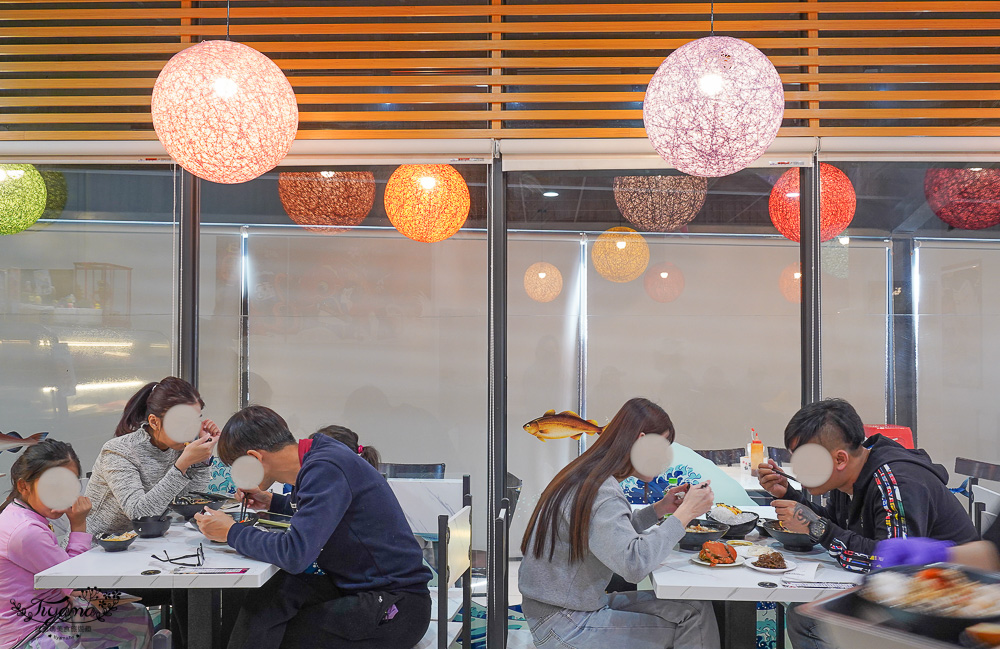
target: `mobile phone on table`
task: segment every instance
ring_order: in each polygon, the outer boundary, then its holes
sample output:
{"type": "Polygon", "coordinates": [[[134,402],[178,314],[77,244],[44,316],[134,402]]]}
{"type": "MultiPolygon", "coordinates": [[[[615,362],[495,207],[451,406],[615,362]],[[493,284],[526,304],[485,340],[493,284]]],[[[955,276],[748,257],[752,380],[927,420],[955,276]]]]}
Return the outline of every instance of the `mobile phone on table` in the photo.
{"type": "Polygon", "coordinates": [[[267,525],[275,527],[287,528],[290,527],[292,516],[284,514],[262,511],[258,513],[258,524],[267,525]]]}

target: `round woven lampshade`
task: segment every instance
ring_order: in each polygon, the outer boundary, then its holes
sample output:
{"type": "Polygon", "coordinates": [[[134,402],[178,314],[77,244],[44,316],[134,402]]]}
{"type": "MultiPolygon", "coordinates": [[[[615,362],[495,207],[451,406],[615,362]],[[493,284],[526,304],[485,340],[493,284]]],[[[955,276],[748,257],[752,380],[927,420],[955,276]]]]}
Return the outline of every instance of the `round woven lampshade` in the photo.
{"type": "Polygon", "coordinates": [[[373,208],[375,197],[375,185],[374,174],[370,172],[344,172],[323,171],[319,172],[283,172],[279,174],[278,188],[280,200],[286,212],[293,221],[311,232],[334,233],[346,231],[362,222],[373,208]]]}
{"type": "Polygon", "coordinates": [[[561,292],[563,282],[561,274],[557,267],[547,262],[535,262],[525,271],[524,280],[524,287],[527,294],[534,301],[545,303],[553,301],[561,292]]]}
{"type": "Polygon", "coordinates": [[[162,69],[154,85],[151,102],[152,120],[157,136],[171,157],[192,174],[213,182],[231,184],[249,181],[274,168],[286,155],[295,137],[298,125],[298,109],[294,93],[286,77],[273,61],[253,48],[236,42],[215,40],[201,42],[174,55],[162,69]]]}
{"type": "Polygon", "coordinates": [[[972,230],[988,228],[1000,223],[1000,169],[986,168],[977,170],[962,168],[935,168],[926,170],[924,182],[925,196],[930,207],[941,220],[953,227],[972,230]]]}
{"type": "Polygon", "coordinates": [[[781,79],[768,58],[751,44],[731,37],[711,36],[687,43],[670,54],[659,67],[647,87],[643,108],[643,118],[647,135],[654,149],[671,166],[691,175],[717,177],[734,173],[744,168],[762,155],[776,136],[783,116],[784,97],[781,79]]]}
{"type": "MultiPolygon", "coordinates": [[[[852,221],[856,207],[856,195],[852,184],[847,176],[839,169],[827,163],[820,163],[820,241],[827,241],[841,233],[852,221]]],[[[769,197],[769,209],[771,220],[780,233],[787,238],[798,243],[800,238],[799,168],[793,168],[786,171],[775,184],[769,197]]]]}
{"type": "Polygon", "coordinates": [[[679,229],[694,219],[704,204],[707,191],[707,178],[686,176],[620,176],[614,178],[613,187],[616,204],[622,215],[642,231],[669,232],[679,229]]]}
{"type": "Polygon", "coordinates": [[[779,277],[779,288],[784,298],[791,303],[801,303],[801,274],[800,263],[796,262],[785,267],[782,271],[779,277]]]}
{"type": "Polygon", "coordinates": [[[43,179],[46,189],[46,203],[44,212],[40,218],[47,219],[56,219],[60,217],[64,209],[68,199],[68,189],[66,179],[64,173],[57,171],[45,170],[39,172],[43,179]]]}
{"type": "Polygon", "coordinates": [[[685,284],[684,275],[678,267],[669,262],[663,262],[652,266],[646,271],[643,282],[645,290],[650,297],[657,302],[666,303],[676,300],[682,294],[685,284]]]}
{"type": "Polygon", "coordinates": [[[470,194],[464,178],[453,166],[445,164],[400,165],[392,174],[386,184],[384,199],[386,214],[398,231],[414,240],[424,242],[437,242],[448,238],[458,231],[466,221],[470,208],[470,194]]]}
{"type": "Polygon", "coordinates": [[[615,227],[606,231],[599,236],[592,247],[591,256],[595,269],[601,276],[610,281],[621,283],[632,281],[642,275],[648,264],[650,255],[648,246],[642,236],[633,229],[626,227],[615,227]]]}
{"type": "Polygon", "coordinates": [[[29,164],[0,164],[0,235],[16,234],[32,226],[45,211],[47,195],[44,179],[35,167],[29,164]]]}

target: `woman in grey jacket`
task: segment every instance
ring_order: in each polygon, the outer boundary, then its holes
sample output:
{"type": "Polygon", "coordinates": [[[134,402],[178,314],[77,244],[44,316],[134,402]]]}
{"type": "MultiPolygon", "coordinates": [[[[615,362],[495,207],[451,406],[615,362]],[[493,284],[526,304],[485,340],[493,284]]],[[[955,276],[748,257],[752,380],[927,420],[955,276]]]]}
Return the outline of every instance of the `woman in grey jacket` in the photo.
{"type": "Polygon", "coordinates": [[[173,405],[191,405],[200,411],[205,405],[197,390],[185,380],[175,377],[166,378],[143,386],[129,400],[112,439],[105,443],[95,463],[86,494],[94,505],[87,521],[87,531],[95,536],[106,532],[119,533],[132,529],[131,519],[160,515],[177,496],[193,491],[205,491],[211,478],[211,455],[220,431],[211,420],[204,420],[198,439],[186,444],[175,441],[163,432],[163,417],[173,405]]]}
{"type": "Polygon", "coordinates": [[[524,598],[522,608],[538,649],[604,649],[615,646],[633,649],[717,649],[721,644],[712,606],[707,602],[660,600],[648,591],[605,594],[605,588],[614,572],[633,582],[641,581],[666,558],[690,521],[711,509],[714,497],[707,483],[688,489],[688,485],[671,489],[660,502],[633,513],[618,483],[632,474],[646,482],[652,477],[637,475],[629,457],[635,440],[646,434],[661,434],[672,442],[675,434],[669,415],[648,399],[634,398],[624,404],[591,448],[560,471],[544,491],[530,519],[521,547],[523,559],[519,574],[519,588],[524,598]],[[656,522],[668,513],[673,515],[657,527],[656,522]]]}

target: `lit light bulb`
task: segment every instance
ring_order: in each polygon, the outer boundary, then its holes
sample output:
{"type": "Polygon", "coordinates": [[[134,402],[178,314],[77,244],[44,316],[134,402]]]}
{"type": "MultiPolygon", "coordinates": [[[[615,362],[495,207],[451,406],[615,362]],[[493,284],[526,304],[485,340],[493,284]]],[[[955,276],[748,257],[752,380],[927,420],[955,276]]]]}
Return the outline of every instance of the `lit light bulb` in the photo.
{"type": "Polygon", "coordinates": [[[717,74],[712,73],[702,76],[699,80],[699,88],[705,95],[714,96],[721,92],[723,88],[724,82],[723,78],[717,74]]]}
{"type": "Polygon", "coordinates": [[[559,193],[554,191],[548,191],[541,194],[545,197],[555,197],[559,196],[559,193]]]}
{"type": "Polygon", "coordinates": [[[14,180],[22,178],[24,175],[24,170],[13,169],[7,170],[0,169],[0,182],[8,178],[14,180]]]}
{"type": "Polygon", "coordinates": [[[224,77],[220,77],[215,80],[213,84],[213,90],[216,95],[224,99],[228,99],[236,95],[239,89],[236,83],[230,79],[224,77]]]}
{"type": "Polygon", "coordinates": [[[972,167],[974,168],[969,168],[970,171],[976,172],[983,171],[983,168],[981,167],[972,167]]]}
{"type": "Polygon", "coordinates": [[[546,277],[546,273],[544,272],[539,272],[538,275],[539,279],[543,279],[546,277]]]}
{"type": "Polygon", "coordinates": [[[797,192],[788,192],[790,193],[786,193],[786,197],[789,198],[799,198],[800,194],[797,192]]]}
{"type": "Polygon", "coordinates": [[[842,236],[838,238],[839,243],[846,246],[850,243],[850,237],[848,236],[842,236]]]}
{"type": "Polygon", "coordinates": [[[659,274],[662,279],[664,279],[668,278],[669,274],[668,272],[662,272],[659,274]]]}
{"type": "Polygon", "coordinates": [[[332,178],[335,174],[337,172],[331,171],[322,171],[321,170],[320,175],[325,178],[332,178]]]}
{"type": "Polygon", "coordinates": [[[617,241],[616,245],[618,249],[623,249],[627,246],[627,242],[623,241],[617,241]]]}
{"type": "Polygon", "coordinates": [[[801,279],[801,272],[796,272],[794,273],[793,274],[793,278],[797,280],[800,279],[801,279]]]}
{"type": "Polygon", "coordinates": [[[437,181],[434,177],[426,176],[420,178],[419,181],[420,185],[425,189],[429,190],[434,188],[437,182],[437,181]]]}

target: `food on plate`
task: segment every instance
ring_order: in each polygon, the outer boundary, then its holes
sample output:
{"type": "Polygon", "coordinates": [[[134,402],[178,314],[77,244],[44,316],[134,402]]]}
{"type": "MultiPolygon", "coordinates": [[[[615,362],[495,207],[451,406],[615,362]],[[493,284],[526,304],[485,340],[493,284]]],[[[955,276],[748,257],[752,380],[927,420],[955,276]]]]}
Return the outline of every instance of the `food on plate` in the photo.
{"type": "Polygon", "coordinates": [[[965,632],[970,638],[985,645],[993,647],[1000,645],[1000,624],[992,623],[979,623],[966,629],[965,632]]]}
{"type": "Polygon", "coordinates": [[[951,568],[926,568],[911,575],[889,571],[870,574],[862,593],[866,598],[890,607],[947,617],[982,618],[1000,616],[1000,584],[987,584],[971,580],[962,571],[951,568]]]}
{"type": "Polygon", "coordinates": [[[693,532],[700,533],[720,531],[717,529],[698,524],[689,525],[685,528],[685,532],[693,532]]]}
{"type": "Polygon", "coordinates": [[[739,547],[752,546],[753,544],[752,542],[743,540],[731,540],[726,542],[733,547],[739,547]]]}
{"type": "Polygon", "coordinates": [[[751,512],[745,512],[733,506],[722,504],[716,504],[708,514],[716,521],[732,526],[747,523],[757,518],[757,515],[751,512]]]}
{"type": "Polygon", "coordinates": [[[727,544],[717,541],[708,541],[703,544],[699,555],[699,559],[714,566],[720,564],[734,564],[737,558],[737,553],[735,549],[727,544]]]}
{"type": "Polygon", "coordinates": [[[177,496],[173,502],[178,505],[206,505],[212,502],[211,500],[205,498],[188,496],[177,496]]]}
{"type": "Polygon", "coordinates": [[[126,541],[135,538],[138,534],[134,531],[128,531],[123,533],[115,535],[113,534],[109,534],[102,537],[101,536],[101,540],[108,541],[126,541]]]}
{"type": "Polygon", "coordinates": [[[753,564],[756,567],[767,569],[786,569],[787,567],[783,555],[778,552],[770,552],[765,554],[761,554],[753,564]]]}
{"type": "Polygon", "coordinates": [[[752,545],[743,550],[747,557],[757,557],[774,552],[772,549],[766,546],[756,545],[752,545]]]}

